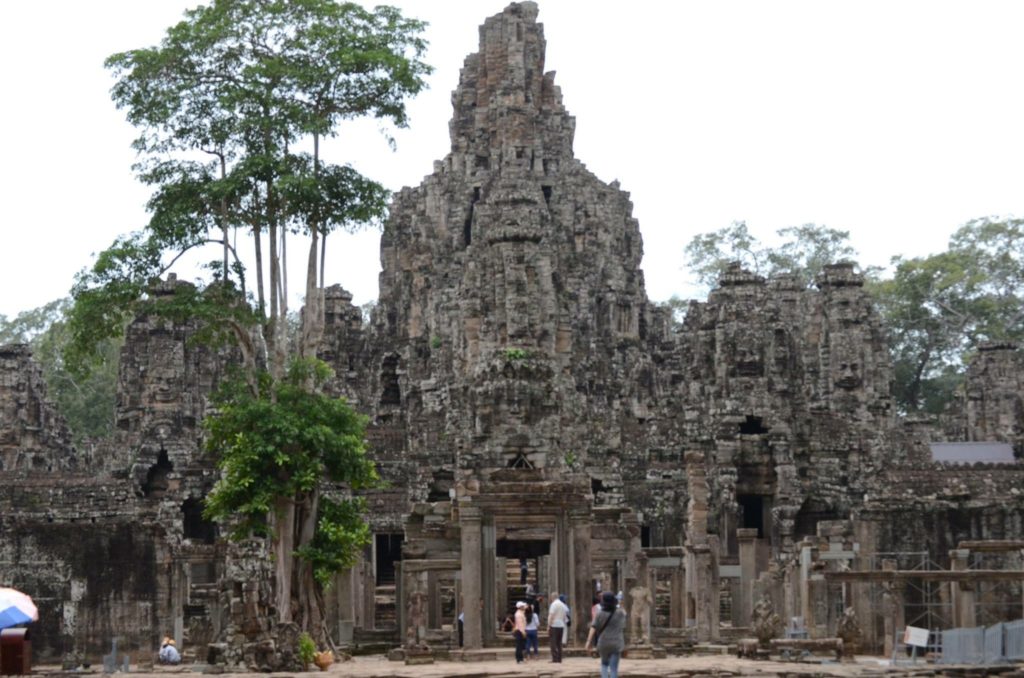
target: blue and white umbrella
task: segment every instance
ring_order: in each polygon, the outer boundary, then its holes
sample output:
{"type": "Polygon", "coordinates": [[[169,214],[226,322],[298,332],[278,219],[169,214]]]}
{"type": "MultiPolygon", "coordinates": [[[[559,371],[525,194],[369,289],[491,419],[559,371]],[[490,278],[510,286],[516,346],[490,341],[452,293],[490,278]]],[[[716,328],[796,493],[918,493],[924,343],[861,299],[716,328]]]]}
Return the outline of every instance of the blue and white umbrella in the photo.
{"type": "Polygon", "coordinates": [[[38,612],[37,608],[29,596],[14,589],[0,587],[0,629],[27,623],[38,620],[38,612]]]}

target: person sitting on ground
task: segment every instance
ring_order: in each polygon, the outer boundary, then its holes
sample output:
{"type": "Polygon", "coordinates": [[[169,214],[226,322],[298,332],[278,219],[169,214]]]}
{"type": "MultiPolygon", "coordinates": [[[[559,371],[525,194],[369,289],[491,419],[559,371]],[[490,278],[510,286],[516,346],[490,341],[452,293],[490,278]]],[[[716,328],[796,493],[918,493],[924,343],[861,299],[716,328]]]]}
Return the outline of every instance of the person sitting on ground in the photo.
{"type": "Polygon", "coordinates": [[[169,637],[165,637],[162,642],[158,657],[159,664],[175,665],[179,664],[181,660],[181,656],[175,646],[175,641],[169,637]]]}

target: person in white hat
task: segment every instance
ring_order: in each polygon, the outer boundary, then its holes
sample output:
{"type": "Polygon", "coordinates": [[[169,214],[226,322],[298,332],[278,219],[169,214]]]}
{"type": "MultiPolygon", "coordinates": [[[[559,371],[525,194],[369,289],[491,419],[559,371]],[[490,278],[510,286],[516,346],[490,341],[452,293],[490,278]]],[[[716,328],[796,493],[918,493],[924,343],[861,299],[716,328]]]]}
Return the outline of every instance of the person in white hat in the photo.
{"type": "Polygon", "coordinates": [[[179,664],[181,660],[180,654],[175,646],[175,641],[169,637],[164,637],[158,656],[159,663],[173,665],[179,664]]]}
{"type": "Polygon", "coordinates": [[[516,611],[514,617],[514,627],[513,634],[515,639],[516,647],[515,651],[516,663],[522,663],[525,659],[524,654],[526,643],[526,620],[525,611],[527,604],[523,601],[516,602],[516,611]]]}

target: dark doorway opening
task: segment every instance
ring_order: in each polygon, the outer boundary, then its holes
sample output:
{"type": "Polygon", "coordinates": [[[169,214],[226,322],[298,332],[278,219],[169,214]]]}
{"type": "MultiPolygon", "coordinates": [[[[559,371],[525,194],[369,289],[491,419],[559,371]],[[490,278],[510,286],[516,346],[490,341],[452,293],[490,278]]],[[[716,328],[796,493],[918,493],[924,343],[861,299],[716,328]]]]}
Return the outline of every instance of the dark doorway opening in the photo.
{"type": "Polygon", "coordinates": [[[173,470],[173,466],[165,449],[161,449],[158,458],[157,463],[148,469],[146,480],[141,489],[146,497],[152,497],[157,498],[162,497],[168,488],[169,484],[168,476],[173,470]]]}
{"type": "Polygon", "coordinates": [[[215,543],[217,535],[217,527],[215,523],[204,518],[203,514],[204,506],[202,500],[190,496],[182,505],[184,537],[200,543],[209,544],[215,543]]]}
{"type": "Polygon", "coordinates": [[[530,559],[550,555],[551,551],[550,540],[525,540],[501,539],[496,541],[496,554],[498,557],[519,559],[525,558],[530,559]]]}
{"type": "Polygon", "coordinates": [[[376,554],[375,559],[375,573],[377,585],[391,585],[395,583],[395,563],[401,560],[401,551],[404,540],[404,534],[383,534],[377,533],[375,537],[376,554]]]}
{"type": "Polygon", "coordinates": [[[750,435],[767,434],[770,430],[769,428],[764,426],[762,418],[752,415],[747,415],[744,422],[739,424],[739,433],[743,435],[750,435]]]}
{"type": "Polygon", "coordinates": [[[758,538],[764,538],[764,528],[765,506],[764,497],[760,495],[737,495],[737,501],[741,508],[742,517],[741,522],[741,528],[758,529],[758,538]]]}

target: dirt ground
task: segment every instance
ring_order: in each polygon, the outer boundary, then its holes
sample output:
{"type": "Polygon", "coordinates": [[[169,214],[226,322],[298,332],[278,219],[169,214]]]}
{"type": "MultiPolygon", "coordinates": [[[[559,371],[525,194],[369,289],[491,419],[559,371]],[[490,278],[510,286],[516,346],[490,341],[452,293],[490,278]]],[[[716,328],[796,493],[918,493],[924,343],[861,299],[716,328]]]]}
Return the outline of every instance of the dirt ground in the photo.
{"type": "MultiPolygon", "coordinates": [[[[880,658],[862,657],[850,663],[755,661],[724,655],[676,657],[649,660],[622,659],[619,674],[624,678],[697,678],[701,676],[788,676],[792,678],[818,676],[837,676],[841,677],[921,674],[935,675],[937,667],[923,663],[890,667],[880,658]]],[[[426,665],[408,666],[401,662],[389,661],[382,656],[368,656],[334,664],[327,670],[325,678],[443,678],[449,676],[504,678],[536,678],[561,676],[577,678],[599,676],[599,660],[589,658],[566,658],[562,664],[551,664],[545,657],[517,665],[512,658],[487,661],[441,661],[426,665]]],[[[175,674],[200,672],[204,667],[180,666],[172,668],[159,668],[139,672],[131,671],[131,675],[170,678],[175,674]]],[[[55,668],[39,666],[34,669],[34,675],[58,674],[66,677],[73,674],[57,672],[55,668]]],[[[264,674],[232,673],[231,676],[268,676],[264,674]]],[[[296,674],[268,674],[272,676],[292,676],[296,674]]],[[[316,673],[307,674],[312,678],[316,673]]]]}

